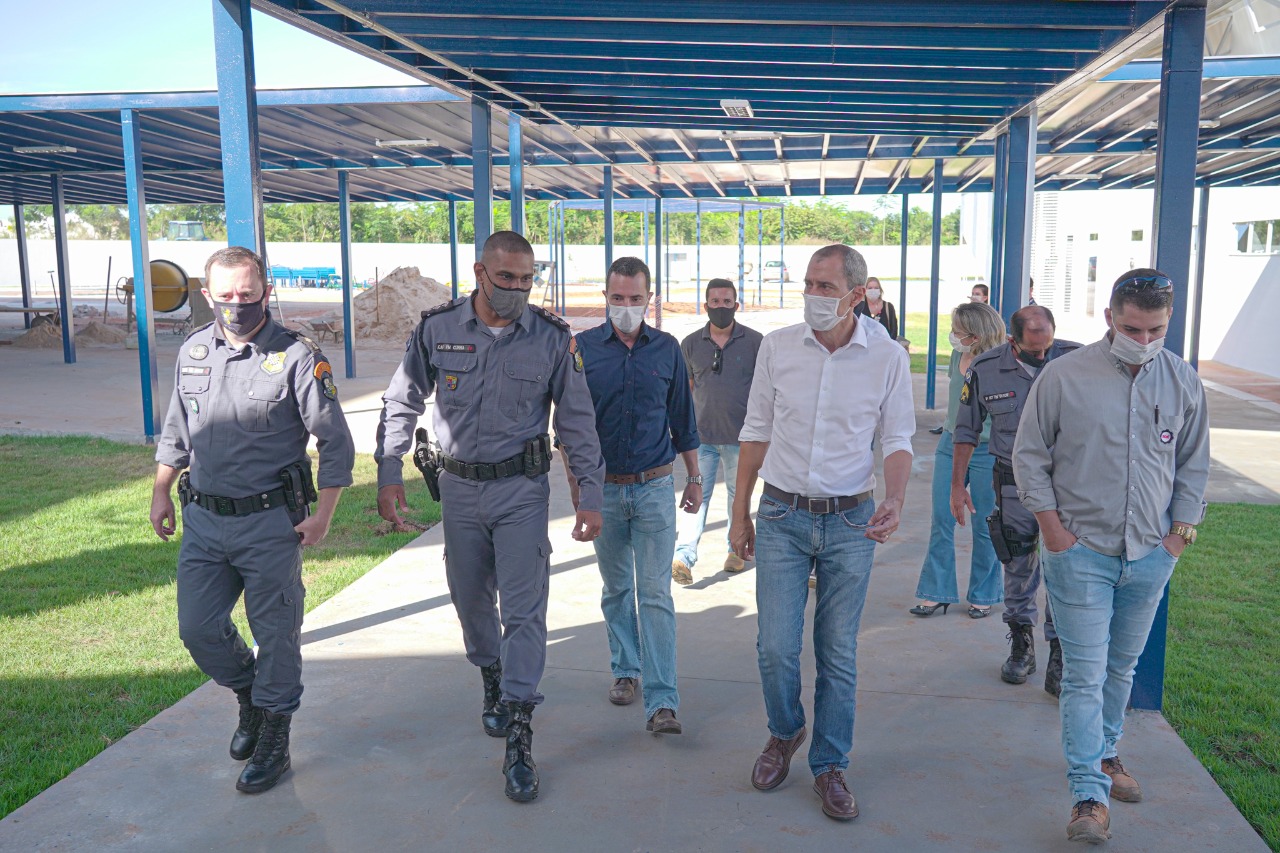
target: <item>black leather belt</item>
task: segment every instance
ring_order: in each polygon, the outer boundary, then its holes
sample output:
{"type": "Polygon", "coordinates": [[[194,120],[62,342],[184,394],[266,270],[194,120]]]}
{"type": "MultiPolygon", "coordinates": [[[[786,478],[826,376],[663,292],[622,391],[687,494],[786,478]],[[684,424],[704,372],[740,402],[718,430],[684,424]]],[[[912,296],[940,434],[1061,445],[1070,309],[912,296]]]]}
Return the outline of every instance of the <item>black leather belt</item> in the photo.
{"type": "Polygon", "coordinates": [[[193,503],[216,514],[224,516],[245,516],[277,507],[287,507],[286,490],[282,487],[263,493],[241,498],[235,498],[212,495],[191,491],[189,499],[184,504],[193,503]]]}
{"type": "Polygon", "coordinates": [[[483,482],[511,477],[524,473],[524,455],[520,454],[499,463],[466,463],[449,456],[441,454],[440,458],[442,467],[450,473],[465,479],[483,482]]]}
{"type": "Polygon", "coordinates": [[[847,496],[814,498],[787,492],[771,485],[766,482],[763,487],[763,494],[796,508],[803,509],[813,514],[826,514],[847,511],[873,498],[871,490],[857,495],[847,496]]]}

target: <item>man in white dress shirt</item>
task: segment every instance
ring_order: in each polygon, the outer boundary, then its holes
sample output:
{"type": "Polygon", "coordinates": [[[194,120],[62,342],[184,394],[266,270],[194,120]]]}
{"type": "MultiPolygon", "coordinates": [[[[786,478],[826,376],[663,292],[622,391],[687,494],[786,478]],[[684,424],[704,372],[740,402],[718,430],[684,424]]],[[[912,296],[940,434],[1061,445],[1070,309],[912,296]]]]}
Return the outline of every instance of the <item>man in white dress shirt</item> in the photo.
{"type": "Polygon", "coordinates": [[[845,245],[829,245],[812,256],[805,277],[805,322],[767,334],[759,350],[744,427],[740,435],[740,457],[730,539],[739,556],[757,558],[758,657],[771,738],[754,766],[752,784],[761,791],[775,788],[787,777],[790,759],[807,735],[801,700],[800,658],[810,570],[817,578],[813,641],[817,665],[813,735],[808,758],[824,813],[839,821],[853,819],[859,812],[843,776],[852,746],[855,710],[857,633],[870,577],[875,544],[885,542],[898,526],[912,459],[911,438],[915,429],[909,358],[878,322],[860,322],[852,309],[863,297],[868,272],[862,255],[845,245]],[[877,508],[872,496],[876,483],[872,438],[879,431],[884,457],[885,497],[877,508]],[[750,515],[750,500],[758,475],[765,479],[755,530],[750,515]]]}

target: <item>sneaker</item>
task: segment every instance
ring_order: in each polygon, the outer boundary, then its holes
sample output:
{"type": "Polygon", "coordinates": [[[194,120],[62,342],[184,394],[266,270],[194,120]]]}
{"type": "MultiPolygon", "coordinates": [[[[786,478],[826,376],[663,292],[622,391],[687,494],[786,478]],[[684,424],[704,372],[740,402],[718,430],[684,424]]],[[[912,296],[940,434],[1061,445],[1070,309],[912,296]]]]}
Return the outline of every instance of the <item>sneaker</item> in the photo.
{"type": "Polygon", "coordinates": [[[1135,803],[1142,801],[1142,792],[1138,782],[1125,770],[1118,756],[1110,759],[1103,759],[1101,763],[1101,770],[1110,778],[1112,783],[1110,793],[1111,798],[1122,802],[1135,803]]]}
{"type": "Polygon", "coordinates": [[[1076,803],[1073,807],[1071,817],[1067,829],[1067,836],[1070,841],[1077,841],[1095,844],[1105,841],[1111,837],[1109,829],[1109,811],[1106,805],[1091,799],[1087,799],[1076,803]]]}
{"type": "Polygon", "coordinates": [[[745,568],[745,561],[735,553],[731,552],[727,556],[724,563],[723,570],[729,573],[735,573],[742,572],[745,568]]]}
{"type": "Polygon", "coordinates": [[[677,559],[672,561],[672,578],[678,584],[684,586],[692,583],[691,569],[684,561],[677,559]]]}

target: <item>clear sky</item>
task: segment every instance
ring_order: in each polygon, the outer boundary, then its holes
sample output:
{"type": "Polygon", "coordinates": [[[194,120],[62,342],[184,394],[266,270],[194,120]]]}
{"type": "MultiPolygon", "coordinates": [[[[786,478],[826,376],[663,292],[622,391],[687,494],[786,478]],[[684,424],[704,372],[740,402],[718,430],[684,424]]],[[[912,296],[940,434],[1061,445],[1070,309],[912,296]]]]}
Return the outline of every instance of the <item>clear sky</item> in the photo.
{"type": "MultiPolygon", "coordinates": [[[[3,47],[0,51],[0,94],[198,90],[216,88],[212,22],[212,0],[129,0],[125,3],[111,3],[100,0],[0,0],[0,20],[4,21],[3,47]]],[[[422,82],[256,11],[253,16],[257,81],[260,88],[279,88],[418,84],[422,82]]]]}

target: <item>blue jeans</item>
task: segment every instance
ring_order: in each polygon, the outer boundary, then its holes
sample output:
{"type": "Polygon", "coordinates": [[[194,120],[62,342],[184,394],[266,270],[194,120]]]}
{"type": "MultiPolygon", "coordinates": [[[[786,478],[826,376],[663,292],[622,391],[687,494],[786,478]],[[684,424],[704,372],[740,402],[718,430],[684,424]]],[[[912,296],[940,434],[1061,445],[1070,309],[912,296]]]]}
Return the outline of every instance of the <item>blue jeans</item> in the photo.
{"type": "Polygon", "coordinates": [[[1161,544],[1139,560],[1103,555],[1078,542],[1065,552],[1055,553],[1042,548],[1041,565],[1064,658],[1064,670],[1059,708],[1062,724],[1062,741],[1074,803],[1088,798],[1107,803],[1111,780],[1100,770],[1101,759],[1116,757],[1136,664],[1146,643],[1159,602],[1177,561],[1161,544]]]}
{"type": "MultiPolygon", "coordinates": [[[[699,469],[704,479],[703,500],[697,514],[683,516],[679,525],[680,536],[674,556],[691,568],[696,564],[698,544],[704,529],[721,461],[724,463],[727,492],[728,517],[732,518],[732,508],[736,490],[736,481],[739,452],[739,444],[701,444],[698,450],[699,469]]],[[[726,529],[726,544],[729,536],[726,529]]]]}
{"type": "MultiPolygon", "coordinates": [[[[958,604],[955,552],[955,520],[950,509],[951,478],[954,440],[952,432],[944,430],[936,449],[932,485],[932,518],[929,546],[920,574],[916,595],[918,599],[958,604]]],[[[972,550],[968,588],[966,599],[971,605],[988,606],[1003,601],[1002,567],[994,552],[986,519],[994,510],[995,496],[992,481],[993,458],[985,442],[976,446],[967,469],[966,480],[975,509],[969,520],[972,536],[972,550]]]]}
{"type": "Polygon", "coordinates": [[[875,543],[864,535],[875,504],[871,500],[843,513],[813,514],[762,495],[758,508],[756,542],[758,627],[758,659],[770,733],[782,739],[794,738],[806,723],[801,698],[801,655],[810,570],[816,569],[817,581],[813,636],[817,672],[815,686],[813,735],[808,760],[814,776],[832,769],[846,769],[852,747],[855,712],[857,634],[871,574],[875,543]]]}
{"type": "Polygon", "coordinates": [[[676,501],[671,474],[642,484],[632,485],[604,484],[603,526],[594,546],[603,583],[601,604],[611,655],[611,670],[614,678],[637,678],[641,681],[646,718],[663,708],[679,710],[676,669],[676,623],[671,590],[671,565],[676,533],[676,501]]]}

